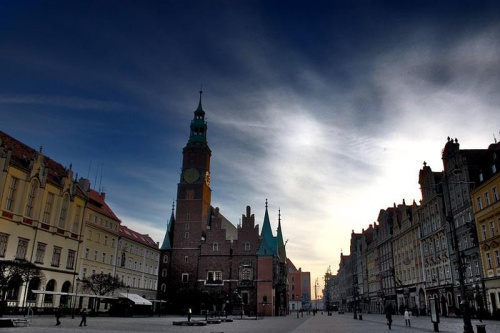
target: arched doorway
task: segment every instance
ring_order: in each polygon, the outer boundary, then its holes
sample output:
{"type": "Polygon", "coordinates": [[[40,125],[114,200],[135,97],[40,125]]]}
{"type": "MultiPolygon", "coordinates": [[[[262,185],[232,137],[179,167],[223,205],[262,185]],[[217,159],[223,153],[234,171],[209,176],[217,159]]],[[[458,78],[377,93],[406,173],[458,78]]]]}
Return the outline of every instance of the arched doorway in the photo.
{"type": "Polygon", "coordinates": [[[448,317],[448,308],[446,299],[444,295],[441,295],[441,300],[440,298],[441,304],[441,315],[446,317],[447,315],[448,317]]]}
{"type": "Polygon", "coordinates": [[[16,303],[19,299],[19,291],[22,284],[22,280],[20,276],[18,275],[14,275],[9,279],[8,284],[8,288],[7,295],[6,299],[9,301],[16,301],[16,303]]]}
{"type": "MultiPolygon", "coordinates": [[[[54,279],[51,279],[47,284],[45,290],[45,291],[50,292],[55,292],[56,282],[54,279]]],[[[54,295],[52,294],[45,294],[44,301],[44,303],[50,303],[52,304],[54,299],[54,295]]]]}
{"type": "MultiPolygon", "coordinates": [[[[68,299],[69,299],[68,295],[61,295],[60,302],[60,306],[67,307],[68,307],[68,299]]],[[[70,290],[71,284],[69,281],[65,281],[63,284],[61,291],[61,292],[66,293],[68,293],[70,290]]]]}
{"type": "Polygon", "coordinates": [[[422,288],[419,291],[419,298],[418,296],[419,301],[418,308],[419,314],[425,315],[426,303],[425,294],[422,288]]]}
{"type": "Polygon", "coordinates": [[[27,299],[26,297],[27,302],[33,303],[37,302],[36,301],[37,294],[33,293],[33,290],[38,290],[40,287],[40,282],[41,282],[39,277],[35,277],[31,279],[28,286],[27,299]]]}

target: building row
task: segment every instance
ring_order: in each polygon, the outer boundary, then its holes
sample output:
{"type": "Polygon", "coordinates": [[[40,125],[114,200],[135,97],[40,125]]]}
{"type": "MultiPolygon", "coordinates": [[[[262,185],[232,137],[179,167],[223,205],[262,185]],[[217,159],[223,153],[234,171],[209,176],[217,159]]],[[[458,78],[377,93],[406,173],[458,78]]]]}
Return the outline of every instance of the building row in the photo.
{"type": "Polygon", "coordinates": [[[424,162],[418,176],[422,199],[418,202],[396,204],[380,211],[377,220],[359,233],[352,231],[349,255],[341,254],[337,274],[325,273],[325,304],[344,308],[348,310],[358,309],[365,312],[380,313],[387,311],[400,312],[407,308],[422,314],[427,314],[429,298],[437,299],[438,309],[442,316],[460,314],[463,297],[467,299],[472,315],[499,315],[500,285],[500,204],[498,190],[500,186],[500,143],[495,142],[484,149],[461,149],[458,140],[449,138],[442,151],[443,171],[434,171],[424,162]],[[465,293],[461,292],[461,283],[465,288],[465,293]]]}
{"type": "Polygon", "coordinates": [[[1,296],[2,306],[10,309],[67,307],[72,308],[88,307],[93,310],[106,309],[108,304],[101,299],[116,299],[122,294],[137,295],[145,299],[156,299],[160,252],[159,245],[149,236],[133,230],[124,225],[107,204],[105,194],[91,188],[89,180],[75,176],[70,164],[68,169],[43,154],[42,146],[36,151],[0,130],[0,261],[2,277],[1,296]],[[106,294],[91,293],[83,286],[93,277],[101,274],[115,277],[122,286],[106,294]],[[40,272],[25,275],[19,274],[9,275],[8,266],[11,262],[31,264],[40,272]]]}

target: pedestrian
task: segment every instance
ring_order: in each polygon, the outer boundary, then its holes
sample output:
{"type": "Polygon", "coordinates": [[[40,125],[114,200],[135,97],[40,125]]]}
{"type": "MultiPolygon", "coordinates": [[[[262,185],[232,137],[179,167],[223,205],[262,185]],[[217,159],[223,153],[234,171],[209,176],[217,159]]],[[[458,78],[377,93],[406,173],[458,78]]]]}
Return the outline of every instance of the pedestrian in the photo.
{"type": "Polygon", "coordinates": [[[388,324],[389,330],[391,330],[392,322],[392,315],[390,310],[389,308],[386,312],[387,326],[388,324]]]}
{"type": "Polygon", "coordinates": [[[80,311],[81,317],[81,321],[79,326],[87,326],[87,310],[88,309],[84,308],[80,311]]]}
{"type": "Polygon", "coordinates": [[[56,322],[56,326],[62,325],[61,324],[60,320],[61,316],[61,307],[59,306],[60,307],[56,308],[55,312],[56,322]]]}
{"type": "Polygon", "coordinates": [[[191,308],[188,308],[188,322],[192,321],[191,320],[192,311],[191,308]]]}
{"type": "Polygon", "coordinates": [[[410,318],[411,320],[411,314],[407,307],[404,313],[405,322],[405,326],[411,327],[410,318]]]}

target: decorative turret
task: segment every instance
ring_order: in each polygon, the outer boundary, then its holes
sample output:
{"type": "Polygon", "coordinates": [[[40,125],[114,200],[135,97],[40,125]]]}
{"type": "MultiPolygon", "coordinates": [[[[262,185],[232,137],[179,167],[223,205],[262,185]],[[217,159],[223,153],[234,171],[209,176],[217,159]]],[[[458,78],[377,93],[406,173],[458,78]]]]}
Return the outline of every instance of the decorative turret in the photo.
{"type": "Polygon", "coordinates": [[[280,263],[286,263],[286,251],[285,244],[283,238],[281,226],[281,218],[280,209],[279,212],[279,216],[277,234],[277,248],[279,260],[280,263]]]}
{"type": "Polygon", "coordinates": [[[200,96],[198,108],[194,112],[194,117],[191,122],[190,129],[190,134],[189,143],[207,143],[206,137],[207,129],[207,125],[205,119],[205,112],[202,107],[202,92],[200,89],[200,96]]]}
{"type": "Polygon", "coordinates": [[[261,242],[258,252],[257,250],[257,255],[265,255],[270,256],[277,255],[277,246],[275,237],[273,236],[269,218],[268,211],[267,198],[266,200],[265,215],[262,228],[261,235],[261,242]]]}
{"type": "Polygon", "coordinates": [[[170,219],[168,223],[167,228],[163,242],[161,247],[160,250],[171,250],[172,248],[171,244],[172,242],[172,238],[171,240],[172,234],[172,228],[175,221],[175,216],[174,212],[175,208],[175,204],[173,202],[172,207],[172,211],[170,219]]]}

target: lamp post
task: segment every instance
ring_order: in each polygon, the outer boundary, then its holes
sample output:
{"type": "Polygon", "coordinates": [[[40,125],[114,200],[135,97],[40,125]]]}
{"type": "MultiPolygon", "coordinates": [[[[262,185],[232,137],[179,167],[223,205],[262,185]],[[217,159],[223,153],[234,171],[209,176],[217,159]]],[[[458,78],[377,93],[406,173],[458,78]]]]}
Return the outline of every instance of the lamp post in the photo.
{"type": "MultiPolygon", "coordinates": [[[[460,254],[460,250],[458,246],[458,238],[454,220],[453,213],[451,207],[451,198],[448,180],[446,171],[443,176],[443,181],[446,188],[446,192],[449,205],[449,209],[447,209],[445,204],[446,215],[447,213],[446,220],[450,225],[453,242],[453,247],[457,263],[457,267],[459,276],[460,294],[461,299],[460,306],[463,313],[463,324],[464,333],[474,333],[471,321],[469,305],[467,298],[465,286],[464,275],[464,266],[460,254]]],[[[454,170],[452,174],[461,174],[460,170],[454,170]]]]}
{"type": "Polygon", "coordinates": [[[74,299],[73,303],[72,312],[72,319],[74,319],[75,315],[75,309],[77,300],[77,296],[79,287],[79,285],[81,281],[78,276],[78,278],[76,280],[76,286],[74,299]]]}

